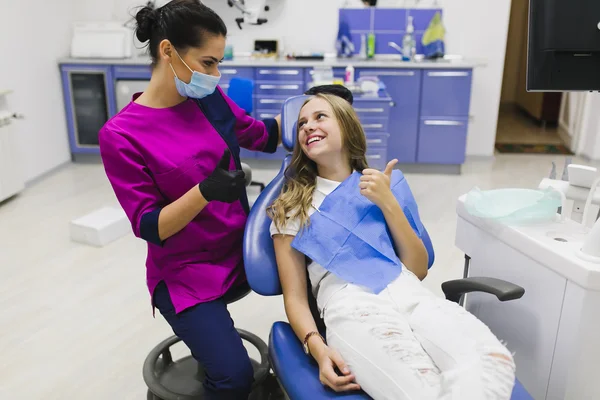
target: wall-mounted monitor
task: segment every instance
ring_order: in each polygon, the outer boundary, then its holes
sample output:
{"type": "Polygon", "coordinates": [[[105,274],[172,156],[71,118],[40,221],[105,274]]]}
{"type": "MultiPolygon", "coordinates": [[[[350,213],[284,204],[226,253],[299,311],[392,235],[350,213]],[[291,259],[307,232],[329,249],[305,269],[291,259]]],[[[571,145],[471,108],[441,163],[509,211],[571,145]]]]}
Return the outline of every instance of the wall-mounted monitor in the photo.
{"type": "Polygon", "coordinates": [[[527,60],[527,83],[526,87],[528,91],[600,91],[600,0],[530,0],[529,7],[528,51],[527,60]]]}

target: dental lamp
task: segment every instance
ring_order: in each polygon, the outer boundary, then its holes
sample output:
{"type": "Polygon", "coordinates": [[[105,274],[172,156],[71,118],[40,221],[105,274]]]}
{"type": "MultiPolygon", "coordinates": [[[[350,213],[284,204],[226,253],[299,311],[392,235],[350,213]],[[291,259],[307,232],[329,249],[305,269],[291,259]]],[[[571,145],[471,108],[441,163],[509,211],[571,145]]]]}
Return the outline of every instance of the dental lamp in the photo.
{"type": "Polygon", "coordinates": [[[262,11],[268,12],[271,8],[266,4],[268,0],[227,0],[229,7],[235,7],[242,13],[242,17],[239,17],[235,20],[239,28],[242,29],[242,23],[245,23],[253,25],[262,25],[269,21],[265,18],[261,18],[260,15],[262,11]]]}

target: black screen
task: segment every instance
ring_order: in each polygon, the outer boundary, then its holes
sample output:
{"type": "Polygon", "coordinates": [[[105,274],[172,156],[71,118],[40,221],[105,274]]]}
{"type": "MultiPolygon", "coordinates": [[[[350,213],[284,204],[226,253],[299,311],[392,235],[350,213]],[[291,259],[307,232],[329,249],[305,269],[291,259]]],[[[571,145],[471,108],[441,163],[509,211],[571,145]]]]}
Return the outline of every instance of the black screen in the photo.
{"type": "Polygon", "coordinates": [[[575,91],[600,90],[600,0],[530,0],[529,15],[527,78],[527,91],[575,91]]]}

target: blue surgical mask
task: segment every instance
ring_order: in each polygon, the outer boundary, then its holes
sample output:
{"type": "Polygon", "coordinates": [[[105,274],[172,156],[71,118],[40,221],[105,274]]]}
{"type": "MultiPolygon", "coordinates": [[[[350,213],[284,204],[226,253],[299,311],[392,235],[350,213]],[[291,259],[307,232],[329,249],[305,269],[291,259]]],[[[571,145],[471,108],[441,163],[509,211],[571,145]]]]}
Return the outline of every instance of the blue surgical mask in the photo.
{"type": "Polygon", "coordinates": [[[176,88],[179,94],[184,97],[188,97],[197,99],[201,99],[213,93],[220,80],[221,75],[215,76],[200,73],[191,69],[176,52],[178,56],[185,66],[192,72],[192,76],[190,82],[186,83],[180,80],[174,70],[172,64],[170,64],[172,70],[175,76],[175,80],[176,88]]]}

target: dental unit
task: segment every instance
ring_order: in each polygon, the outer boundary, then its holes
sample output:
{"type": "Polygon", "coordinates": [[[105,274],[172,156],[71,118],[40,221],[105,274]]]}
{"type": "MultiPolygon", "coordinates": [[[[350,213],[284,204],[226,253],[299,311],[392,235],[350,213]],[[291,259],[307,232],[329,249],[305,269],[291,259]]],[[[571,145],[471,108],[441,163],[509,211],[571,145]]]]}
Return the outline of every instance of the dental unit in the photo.
{"type": "Polygon", "coordinates": [[[561,209],[561,221],[570,220],[579,224],[585,236],[582,247],[577,253],[579,257],[589,262],[600,263],[600,174],[597,168],[582,165],[570,164],[565,169],[568,173],[562,175],[568,180],[561,180],[545,178],[539,183],[539,189],[553,188],[563,195],[563,201],[561,209]]]}

